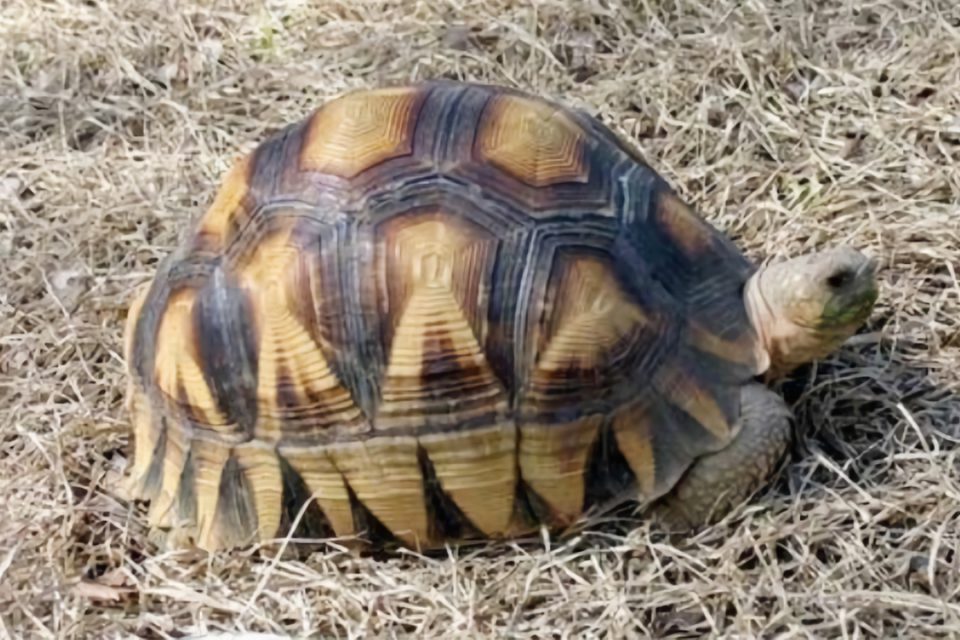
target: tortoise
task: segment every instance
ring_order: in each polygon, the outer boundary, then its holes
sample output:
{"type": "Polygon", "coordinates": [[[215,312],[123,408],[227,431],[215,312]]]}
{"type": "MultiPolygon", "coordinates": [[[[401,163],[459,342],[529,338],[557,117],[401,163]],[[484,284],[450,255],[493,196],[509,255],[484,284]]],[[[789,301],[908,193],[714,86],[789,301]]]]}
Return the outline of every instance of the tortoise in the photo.
{"type": "Polygon", "coordinates": [[[875,260],[846,245],[760,266],[682,199],[626,140],[585,112],[513,88],[465,82],[430,81],[350,91],[321,104],[309,116],[271,135],[229,168],[210,204],[131,303],[124,332],[133,454],[126,480],[133,496],[149,502],[149,525],[205,550],[228,549],[283,538],[333,537],[427,550],[458,543],[564,530],[613,504],[630,503],[669,527],[697,528],[722,518],[767,480],[790,443],[791,412],[769,382],[833,351],[866,322],[878,297],[875,260]]]}

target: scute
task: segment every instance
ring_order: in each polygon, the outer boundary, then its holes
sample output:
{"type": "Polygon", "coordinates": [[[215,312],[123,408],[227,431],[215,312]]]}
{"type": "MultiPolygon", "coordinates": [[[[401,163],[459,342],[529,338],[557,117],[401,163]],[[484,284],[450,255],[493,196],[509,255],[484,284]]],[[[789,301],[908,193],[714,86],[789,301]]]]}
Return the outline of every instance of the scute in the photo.
{"type": "Polygon", "coordinates": [[[697,456],[723,447],[735,433],[739,409],[736,387],[765,367],[739,295],[753,266],[730,242],[699,217],[631,149],[595,119],[547,100],[495,86],[439,82],[346,94],[269,139],[230,170],[212,204],[131,307],[124,342],[130,377],[128,398],[135,443],[130,486],[151,502],[151,523],[187,529],[203,549],[230,547],[287,535],[301,508],[310,510],[311,530],[429,549],[466,536],[501,537],[572,525],[616,491],[645,501],[664,494],[697,456]]]}
{"type": "Polygon", "coordinates": [[[411,124],[416,118],[420,92],[413,88],[393,88],[350,94],[331,101],[320,109],[313,117],[301,151],[300,166],[303,170],[327,173],[348,179],[380,162],[411,153],[411,124]]]}
{"type": "Polygon", "coordinates": [[[543,187],[558,183],[569,182],[583,183],[589,179],[589,173],[585,165],[584,134],[565,112],[542,101],[511,95],[498,95],[491,99],[479,123],[476,143],[478,160],[495,164],[519,180],[533,187],[543,187]]]}

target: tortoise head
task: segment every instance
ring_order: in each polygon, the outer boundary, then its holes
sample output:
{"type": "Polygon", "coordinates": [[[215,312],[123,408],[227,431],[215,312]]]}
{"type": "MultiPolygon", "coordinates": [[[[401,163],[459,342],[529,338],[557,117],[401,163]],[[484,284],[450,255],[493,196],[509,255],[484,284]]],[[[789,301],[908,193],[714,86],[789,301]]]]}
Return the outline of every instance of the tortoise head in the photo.
{"type": "Polygon", "coordinates": [[[769,376],[782,375],[805,363],[827,355],[858,330],[868,318],[878,297],[875,260],[852,248],[844,246],[795,258],[760,269],[751,278],[746,287],[745,300],[752,322],[770,359],[769,376]]]}

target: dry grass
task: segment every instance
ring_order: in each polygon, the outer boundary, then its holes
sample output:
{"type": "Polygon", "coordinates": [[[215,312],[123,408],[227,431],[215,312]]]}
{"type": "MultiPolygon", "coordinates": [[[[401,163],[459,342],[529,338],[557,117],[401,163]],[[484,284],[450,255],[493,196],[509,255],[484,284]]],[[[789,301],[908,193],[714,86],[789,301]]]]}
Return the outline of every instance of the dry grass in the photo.
{"type": "Polygon", "coordinates": [[[953,0],[661,0],[374,2],[366,0],[196,3],[155,0],[5,0],[0,11],[0,572],[0,637],[179,637],[222,631],[260,631],[286,636],[578,637],[582,636],[945,637],[960,634],[960,448],[960,9],[953,0]],[[276,561],[252,551],[218,555],[162,554],[147,542],[141,510],[110,495],[108,479],[122,466],[127,436],[121,402],[120,330],[129,294],[171,249],[188,219],[209,203],[217,180],[238,150],[346,88],[436,76],[494,81],[539,91],[592,111],[632,139],[667,178],[757,259],[795,254],[835,242],[852,242],[882,258],[882,300],[869,326],[835,357],[799,374],[785,386],[803,436],[772,483],[722,523],[695,536],[664,541],[639,522],[601,526],[572,539],[464,550],[442,557],[357,558],[335,549],[276,561]]]}

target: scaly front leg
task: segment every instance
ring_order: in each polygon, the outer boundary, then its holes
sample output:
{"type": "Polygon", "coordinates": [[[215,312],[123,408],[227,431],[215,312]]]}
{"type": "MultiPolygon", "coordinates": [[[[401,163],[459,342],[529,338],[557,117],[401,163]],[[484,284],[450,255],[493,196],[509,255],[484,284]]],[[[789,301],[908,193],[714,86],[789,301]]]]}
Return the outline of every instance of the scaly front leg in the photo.
{"type": "Polygon", "coordinates": [[[727,447],[717,452],[703,456],[694,462],[671,491],[651,506],[654,520],[671,529],[691,529],[719,520],[751,494],[769,476],[784,453],[789,442],[791,413],[781,397],[764,386],[751,383],[741,389],[741,404],[740,431],[727,447]]]}

